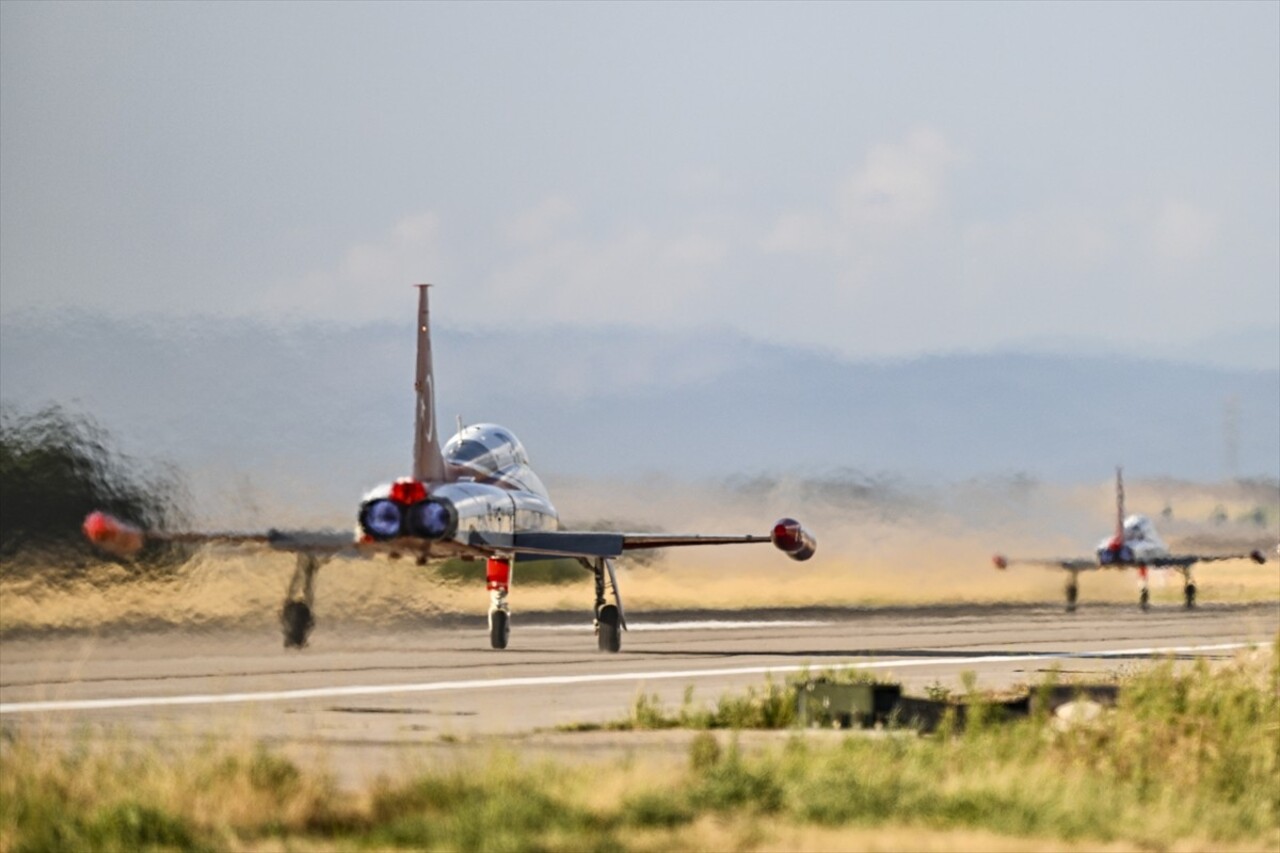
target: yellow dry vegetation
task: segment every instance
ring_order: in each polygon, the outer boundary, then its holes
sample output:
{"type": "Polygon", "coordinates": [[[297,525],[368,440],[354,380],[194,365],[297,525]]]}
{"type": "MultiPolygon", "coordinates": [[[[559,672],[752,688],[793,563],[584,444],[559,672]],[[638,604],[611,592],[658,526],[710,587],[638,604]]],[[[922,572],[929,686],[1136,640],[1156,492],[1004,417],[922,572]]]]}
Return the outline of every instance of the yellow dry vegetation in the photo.
{"type": "MultiPolygon", "coordinates": [[[[804,563],[792,562],[767,545],[670,549],[652,565],[622,562],[621,577],[626,603],[631,609],[926,605],[955,603],[1060,602],[1065,577],[1062,571],[1031,566],[994,570],[992,552],[1028,557],[1086,557],[1112,524],[1113,498],[1107,483],[1086,487],[1047,487],[1023,519],[969,508],[971,523],[948,513],[846,508],[836,502],[806,499],[784,481],[763,495],[742,496],[710,488],[655,480],[623,489],[596,483],[572,483],[560,507],[565,518],[587,517],[590,507],[617,513],[624,528],[717,533],[763,532],[774,518],[793,512],[818,533],[818,556],[804,563]],[[1051,526],[1059,522],[1092,532],[1072,536],[1051,526]]],[[[204,625],[268,624],[274,621],[294,566],[292,555],[211,545],[165,576],[139,576],[127,567],[104,563],[67,580],[64,573],[10,573],[0,566],[0,633],[51,627],[78,629],[121,623],[204,625]]],[[[1270,561],[1262,566],[1243,560],[1199,565],[1195,572],[1202,602],[1243,602],[1280,599],[1280,512],[1261,499],[1257,488],[1138,482],[1127,486],[1130,507],[1156,515],[1165,504],[1177,508],[1173,522],[1158,525],[1174,547],[1184,541],[1216,553],[1263,548],[1270,561]],[[1264,525],[1234,521],[1220,526],[1181,520],[1208,517],[1215,508],[1238,520],[1260,505],[1269,514],[1264,525]]],[[[319,572],[317,613],[322,619],[339,611],[346,620],[381,620],[443,613],[484,614],[488,605],[482,561],[466,577],[446,576],[408,560],[334,560],[319,572]]],[[[513,605],[520,611],[584,610],[591,600],[591,579],[584,570],[579,583],[526,584],[518,562],[513,571],[513,605]]],[[[1082,601],[1133,602],[1138,592],[1133,570],[1084,573],[1081,578],[1082,601]]],[[[1180,601],[1181,575],[1153,570],[1151,580],[1155,603],[1180,601]]]]}

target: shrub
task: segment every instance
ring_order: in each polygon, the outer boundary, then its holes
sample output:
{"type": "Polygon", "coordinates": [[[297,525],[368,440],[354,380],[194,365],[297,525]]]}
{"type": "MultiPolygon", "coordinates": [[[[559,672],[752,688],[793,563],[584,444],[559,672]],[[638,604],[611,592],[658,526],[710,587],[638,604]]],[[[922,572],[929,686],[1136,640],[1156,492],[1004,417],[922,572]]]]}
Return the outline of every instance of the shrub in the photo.
{"type": "Polygon", "coordinates": [[[174,469],[142,470],[135,461],[112,449],[110,436],[90,418],[53,406],[25,415],[7,407],[0,409],[0,559],[11,561],[20,556],[48,556],[52,551],[62,563],[83,564],[92,554],[80,530],[86,514],[99,509],[146,528],[160,528],[181,518],[181,482],[174,469]]]}

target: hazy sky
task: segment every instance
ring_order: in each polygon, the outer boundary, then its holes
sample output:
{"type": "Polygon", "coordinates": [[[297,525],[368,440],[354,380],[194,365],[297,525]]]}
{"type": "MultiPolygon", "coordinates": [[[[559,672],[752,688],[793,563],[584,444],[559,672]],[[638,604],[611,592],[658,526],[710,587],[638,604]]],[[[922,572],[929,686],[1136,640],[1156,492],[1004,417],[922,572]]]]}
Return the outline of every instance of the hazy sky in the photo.
{"type": "Polygon", "coordinates": [[[411,281],[434,280],[438,321],[469,330],[560,323],[678,329],[718,326],[777,343],[820,345],[854,358],[967,348],[1064,345],[1145,350],[1251,332],[1262,365],[1276,353],[1280,315],[1280,3],[709,4],[31,3],[0,2],[0,309],[8,317],[71,305],[120,315],[255,315],[348,322],[402,317],[412,310],[411,281]]]}

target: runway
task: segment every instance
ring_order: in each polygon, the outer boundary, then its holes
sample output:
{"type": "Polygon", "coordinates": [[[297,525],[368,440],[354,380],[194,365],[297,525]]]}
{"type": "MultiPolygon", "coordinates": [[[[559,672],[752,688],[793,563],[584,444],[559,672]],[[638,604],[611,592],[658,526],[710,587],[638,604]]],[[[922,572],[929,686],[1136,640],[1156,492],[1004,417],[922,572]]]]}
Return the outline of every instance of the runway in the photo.
{"type": "Polygon", "coordinates": [[[828,667],[868,669],[919,694],[933,684],[959,689],[961,673],[974,671],[980,687],[1000,689],[1038,680],[1050,668],[1065,673],[1111,672],[1161,656],[1227,658],[1252,644],[1271,645],[1280,629],[1280,604],[1208,604],[1191,612],[1167,605],[1144,614],[1132,605],[1096,604],[1069,615],[1056,606],[1012,605],[635,613],[619,655],[598,653],[589,623],[565,614],[514,614],[511,646],[503,651],[489,650],[484,618],[456,617],[379,626],[321,621],[308,649],[287,652],[270,622],[248,630],[28,634],[0,642],[0,726],[65,737],[87,724],[126,728],[141,738],[246,737],[288,746],[317,745],[370,773],[390,769],[412,747],[534,738],[544,749],[569,740],[547,731],[620,719],[641,690],[675,707],[690,687],[697,702],[807,668],[815,672],[828,667]]]}

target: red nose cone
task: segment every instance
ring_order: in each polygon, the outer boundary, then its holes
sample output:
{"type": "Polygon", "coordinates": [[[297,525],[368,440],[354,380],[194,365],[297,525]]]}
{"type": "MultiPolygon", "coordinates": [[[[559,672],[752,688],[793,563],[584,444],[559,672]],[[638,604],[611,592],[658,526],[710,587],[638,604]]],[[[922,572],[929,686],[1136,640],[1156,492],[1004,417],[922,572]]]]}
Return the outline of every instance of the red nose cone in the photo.
{"type": "Polygon", "coordinates": [[[1005,555],[995,554],[992,559],[994,567],[1001,570],[1007,569],[1008,561],[1005,555]]]}

